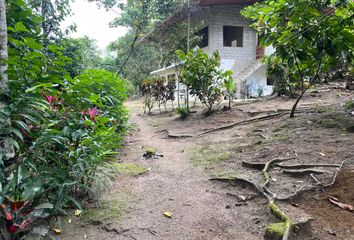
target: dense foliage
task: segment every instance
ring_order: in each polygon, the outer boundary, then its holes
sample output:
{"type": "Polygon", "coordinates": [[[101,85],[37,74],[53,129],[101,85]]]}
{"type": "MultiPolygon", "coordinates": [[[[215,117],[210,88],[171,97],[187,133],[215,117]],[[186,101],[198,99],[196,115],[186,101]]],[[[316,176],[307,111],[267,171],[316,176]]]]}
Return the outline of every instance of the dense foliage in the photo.
{"type": "MultiPolygon", "coordinates": [[[[90,44],[79,46],[78,50],[69,50],[70,45],[57,34],[55,38],[49,37],[56,32],[55,24],[47,34],[43,30],[43,17],[38,10],[34,11],[28,1],[20,0],[12,0],[7,2],[8,26],[8,78],[9,92],[2,92],[1,99],[6,99],[5,104],[0,104],[0,238],[5,240],[14,239],[27,239],[31,236],[40,239],[32,230],[35,226],[49,229],[51,217],[65,214],[68,207],[80,208],[80,199],[95,195],[93,188],[98,189],[110,175],[107,170],[111,165],[111,159],[121,147],[126,128],[127,113],[123,105],[126,95],[125,87],[126,83],[114,74],[105,70],[89,69],[94,66],[83,66],[82,63],[86,60],[80,51],[90,52],[90,44]]],[[[61,14],[55,21],[61,21],[61,14]]],[[[59,1],[65,5],[69,1],[59,1]]],[[[68,7],[63,5],[63,11],[68,7]]],[[[46,18],[46,24],[51,22],[46,18]]]]}
{"type": "Polygon", "coordinates": [[[285,71],[287,75],[282,81],[286,80],[288,86],[294,85],[300,89],[299,97],[295,104],[291,113],[291,117],[294,117],[294,113],[297,105],[304,94],[312,85],[320,80],[321,73],[327,72],[331,68],[341,62],[348,66],[352,66],[354,51],[354,33],[353,29],[354,21],[354,5],[353,1],[345,0],[334,0],[330,1],[326,0],[293,0],[281,1],[267,0],[255,4],[246,8],[243,12],[244,16],[253,20],[254,22],[253,26],[262,37],[260,42],[265,46],[273,46],[276,50],[275,55],[281,60],[282,68],[276,70],[285,71]]]}
{"type": "Polygon", "coordinates": [[[218,52],[214,52],[212,56],[209,56],[200,49],[196,48],[186,54],[182,51],[176,51],[183,64],[182,71],[182,80],[185,85],[188,86],[190,94],[197,96],[200,100],[208,109],[207,113],[211,112],[214,105],[221,100],[226,86],[227,85],[230,98],[236,87],[232,80],[232,71],[224,71],[220,69],[220,56],[218,52]]]}
{"type": "Polygon", "coordinates": [[[117,5],[121,10],[122,14],[112,22],[112,26],[123,26],[129,29],[128,33],[110,46],[110,50],[115,53],[115,60],[117,64],[116,71],[134,83],[137,89],[145,78],[149,78],[150,72],[167,66],[178,61],[175,51],[179,49],[187,51],[187,41],[188,29],[191,34],[190,41],[190,45],[194,46],[199,42],[200,38],[192,34],[200,29],[196,25],[191,28],[187,27],[186,14],[188,0],[172,0],[168,1],[162,0],[154,0],[150,1],[142,0],[133,0],[120,4],[113,0],[106,0],[100,2],[107,7],[111,7],[117,5]],[[174,14],[176,21],[164,21],[169,17],[174,14]]]}
{"type": "Polygon", "coordinates": [[[171,79],[167,81],[165,78],[157,77],[154,78],[145,79],[142,83],[141,86],[144,102],[144,115],[147,111],[149,115],[150,115],[155,103],[157,103],[159,108],[159,112],[161,113],[161,106],[162,104],[167,112],[166,104],[169,100],[173,106],[175,99],[176,83],[176,79],[171,79]]]}

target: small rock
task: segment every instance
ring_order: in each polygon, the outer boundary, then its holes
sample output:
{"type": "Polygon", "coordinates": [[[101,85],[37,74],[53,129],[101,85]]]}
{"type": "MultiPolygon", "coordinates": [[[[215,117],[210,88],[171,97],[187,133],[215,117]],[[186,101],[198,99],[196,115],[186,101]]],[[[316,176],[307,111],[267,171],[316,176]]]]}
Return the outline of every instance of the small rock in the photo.
{"type": "Polygon", "coordinates": [[[331,235],[336,236],[336,232],[332,231],[334,230],[328,229],[327,232],[331,235]]]}
{"type": "Polygon", "coordinates": [[[242,206],[243,204],[244,203],[239,203],[239,202],[234,205],[236,206],[239,207],[237,206],[242,206]]]}
{"type": "Polygon", "coordinates": [[[297,207],[298,207],[298,204],[294,203],[291,203],[292,206],[297,207]]]}
{"type": "Polygon", "coordinates": [[[226,205],[225,208],[227,209],[231,209],[231,205],[226,205]]]}

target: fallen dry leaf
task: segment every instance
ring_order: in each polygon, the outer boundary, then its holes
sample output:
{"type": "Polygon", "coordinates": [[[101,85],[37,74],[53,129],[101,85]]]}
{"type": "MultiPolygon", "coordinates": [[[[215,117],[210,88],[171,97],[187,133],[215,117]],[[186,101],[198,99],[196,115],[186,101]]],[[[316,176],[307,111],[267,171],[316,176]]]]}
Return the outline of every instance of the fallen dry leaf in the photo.
{"type": "Polygon", "coordinates": [[[333,197],[329,197],[329,201],[333,204],[345,210],[354,211],[354,207],[351,205],[339,202],[339,200],[337,198],[333,197]]]}
{"type": "Polygon", "coordinates": [[[52,229],[54,230],[54,233],[58,235],[61,234],[61,229],[57,228],[52,229]]]}
{"type": "Polygon", "coordinates": [[[77,217],[82,215],[82,211],[80,210],[75,210],[74,215],[77,216],[77,217]]]}
{"type": "Polygon", "coordinates": [[[173,213],[166,211],[165,213],[164,211],[164,216],[169,217],[167,218],[172,218],[173,213]]]}

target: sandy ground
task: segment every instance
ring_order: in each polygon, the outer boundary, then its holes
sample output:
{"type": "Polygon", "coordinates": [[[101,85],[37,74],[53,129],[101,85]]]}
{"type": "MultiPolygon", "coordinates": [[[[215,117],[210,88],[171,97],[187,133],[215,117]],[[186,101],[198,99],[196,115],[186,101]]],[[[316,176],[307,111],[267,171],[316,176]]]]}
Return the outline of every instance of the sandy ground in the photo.
{"type": "MultiPolygon", "coordinates": [[[[96,239],[180,240],[189,239],[212,240],[217,239],[234,240],[263,239],[265,227],[276,220],[267,207],[267,201],[256,192],[245,185],[234,183],[222,183],[208,180],[214,176],[243,176],[255,182],[262,180],[259,171],[242,167],[241,161],[265,162],[275,157],[299,156],[287,164],[329,163],[338,165],[345,161],[344,171],[334,187],[320,191],[305,192],[293,200],[283,203],[284,209],[290,209],[296,215],[312,218],[312,231],[306,235],[296,235],[291,238],[300,240],[313,239],[354,239],[354,225],[347,222],[354,223],[354,214],[328,203],[328,197],[333,196],[350,204],[354,204],[354,198],[349,189],[354,189],[354,179],[352,168],[354,161],[354,134],[344,130],[348,120],[354,119],[343,110],[342,103],[353,97],[353,93],[337,90],[329,91],[325,89],[318,92],[308,94],[299,107],[307,111],[298,114],[296,119],[290,121],[286,115],[277,118],[238,126],[222,131],[201,135],[203,131],[227,124],[266,115],[280,109],[289,109],[294,100],[282,99],[264,100],[252,103],[236,105],[233,111],[216,113],[208,117],[204,117],[200,108],[187,120],[182,122],[174,112],[142,117],[140,103],[132,102],[128,104],[132,114],[130,121],[134,129],[128,137],[123,153],[119,157],[118,162],[139,164],[149,170],[145,173],[137,176],[118,174],[117,179],[106,193],[102,194],[101,201],[112,202],[124,199],[125,204],[119,217],[87,222],[76,217],[71,224],[66,224],[63,235],[59,238],[64,240],[85,239],[96,239]],[[154,146],[164,157],[148,160],[141,158],[147,146],[154,146]],[[329,119],[343,114],[344,124],[329,126],[322,124],[323,119],[329,119]],[[189,134],[195,137],[179,139],[168,138],[166,130],[174,134],[189,134]],[[171,219],[163,215],[165,211],[173,213],[171,219]],[[239,196],[246,197],[247,201],[240,201],[239,196]]],[[[270,189],[282,196],[286,196],[305,186],[313,186],[313,181],[308,175],[295,177],[286,175],[277,167],[271,171],[272,180],[270,189]]],[[[324,184],[332,180],[334,174],[321,174],[315,177],[324,184]]],[[[337,172],[333,169],[326,169],[332,173],[337,172]]]]}

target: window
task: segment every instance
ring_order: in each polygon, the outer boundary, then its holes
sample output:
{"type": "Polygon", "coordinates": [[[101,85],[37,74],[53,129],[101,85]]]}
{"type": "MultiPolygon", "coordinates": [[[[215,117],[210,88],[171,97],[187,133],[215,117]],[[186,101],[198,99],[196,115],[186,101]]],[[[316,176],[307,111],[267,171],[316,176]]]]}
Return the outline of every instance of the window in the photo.
{"type": "Polygon", "coordinates": [[[175,80],[176,76],[175,74],[171,74],[167,76],[168,80],[168,81],[175,80]]]}
{"type": "Polygon", "coordinates": [[[243,47],[243,27],[228,26],[224,26],[223,28],[223,32],[224,46],[227,47],[243,47]]]}
{"type": "Polygon", "coordinates": [[[197,34],[197,35],[200,39],[200,43],[198,44],[200,48],[204,48],[208,46],[209,39],[209,35],[208,26],[200,30],[197,34]]]}
{"type": "Polygon", "coordinates": [[[267,85],[270,86],[274,86],[274,82],[275,82],[274,78],[268,77],[267,78],[267,85]]]}

